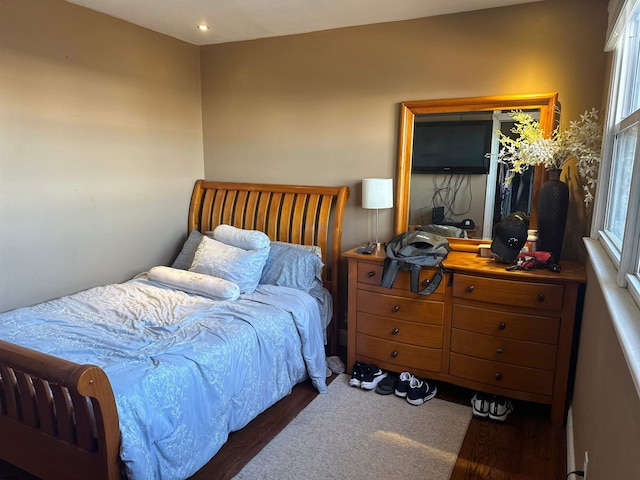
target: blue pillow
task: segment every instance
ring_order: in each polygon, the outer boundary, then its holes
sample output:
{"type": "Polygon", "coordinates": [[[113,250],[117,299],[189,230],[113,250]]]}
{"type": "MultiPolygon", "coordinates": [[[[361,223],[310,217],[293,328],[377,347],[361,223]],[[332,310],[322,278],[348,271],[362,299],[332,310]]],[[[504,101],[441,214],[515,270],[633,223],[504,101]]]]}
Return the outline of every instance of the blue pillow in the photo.
{"type": "Polygon", "coordinates": [[[271,248],[265,265],[262,272],[260,283],[265,284],[295,288],[305,291],[307,294],[313,288],[322,284],[322,269],[324,265],[320,258],[315,254],[307,250],[302,249],[297,246],[276,242],[271,242],[271,248]]]}
{"type": "Polygon", "coordinates": [[[201,241],[202,235],[198,230],[192,230],[185,242],[181,251],[176,258],[171,267],[183,270],[187,270],[191,267],[195,253],[201,241]]]}

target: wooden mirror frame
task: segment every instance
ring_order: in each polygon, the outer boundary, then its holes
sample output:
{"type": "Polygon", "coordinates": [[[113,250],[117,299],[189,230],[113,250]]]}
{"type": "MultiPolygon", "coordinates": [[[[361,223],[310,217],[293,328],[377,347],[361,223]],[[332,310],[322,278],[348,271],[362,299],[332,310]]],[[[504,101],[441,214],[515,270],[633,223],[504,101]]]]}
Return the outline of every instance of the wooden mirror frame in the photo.
{"type": "MultiPolygon", "coordinates": [[[[539,123],[546,135],[551,134],[554,128],[554,119],[558,93],[553,93],[461,98],[402,102],[401,107],[399,149],[397,165],[396,196],[396,204],[394,230],[394,236],[408,230],[412,151],[413,141],[414,117],[418,114],[489,111],[498,110],[516,110],[539,109],[540,113],[539,123]]],[[[530,226],[536,228],[537,195],[541,185],[548,175],[544,168],[540,166],[535,169],[530,226]]]]}

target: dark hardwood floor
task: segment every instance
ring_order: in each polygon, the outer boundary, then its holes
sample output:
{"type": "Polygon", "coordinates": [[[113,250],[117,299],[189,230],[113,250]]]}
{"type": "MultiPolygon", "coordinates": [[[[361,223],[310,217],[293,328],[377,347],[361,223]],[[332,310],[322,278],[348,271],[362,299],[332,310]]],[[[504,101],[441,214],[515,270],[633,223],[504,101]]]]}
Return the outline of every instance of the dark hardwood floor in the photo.
{"type": "MultiPolygon", "coordinates": [[[[450,480],[564,480],[567,474],[566,467],[566,431],[564,427],[552,426],[550,420],[550,407],[531,403],[514,401],[514,411],[504,423],[482,418],[473,417],[469,426],[450,480]]],[[[469,405],[474,392],[445,384],[440,386],[439,398],[469,405]]]]}
{"type": "MultiPolygon", "coordinates": [[[[554,427],[549,423],[549,407],[523,402],[514,402],[514,412],[505,423],[501,423],[473,417],[467,432],[452,475],[451,480],[564,480],[566,476],[566,436],[564,427],[554,427]]],[[[191,480],[222,480],[231,478],[296,416],[318,394],[308,381],[296,386],[291,394],[259,416],[242,430],[231,433],[227,442],[213,459],[191,478],[191,480]]],[[[438,398],[470,406],[471,391],[451,385],[439,383],[438,398]]],[[[25,480],[34,478],[5,463],[0,462],[0,479],[25,480]]],[[[416,408],[429,408],[427,404],[416,408]]]]}

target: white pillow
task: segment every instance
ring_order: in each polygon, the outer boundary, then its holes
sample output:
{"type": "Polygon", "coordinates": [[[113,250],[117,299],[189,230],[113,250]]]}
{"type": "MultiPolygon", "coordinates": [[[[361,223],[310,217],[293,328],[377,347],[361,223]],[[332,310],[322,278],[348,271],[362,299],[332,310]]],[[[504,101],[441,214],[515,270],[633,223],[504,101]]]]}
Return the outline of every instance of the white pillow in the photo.
{"type": "Polygon", "coordinates": [[[236,300],[240,294],[240,289],[238,285],[232,282],[216,277],[164,266],[155,266],[148,273],[149,280],[178,290],[203,296],[216,300],[236,300]]]}
{"type": "Polygon", "coordinates": [[[190,271],[218,277],[236,283],[240,288],[241,293],[252,293],[256,288],[260,280],[264,266],[268,258],[270,247],[253,250],[246,250],[223,243],[204,235],[196,251],[190,271]]]}
{"type": "Polygon", "coordinates": [[[256,230],[245,230],[230,225],[222,224],[216,227],[213,231],[213,238],[218,241],[232,246],[246,250],[257,250],[269,246],[270,240],[268,236],[263,232],[256,230]]]}

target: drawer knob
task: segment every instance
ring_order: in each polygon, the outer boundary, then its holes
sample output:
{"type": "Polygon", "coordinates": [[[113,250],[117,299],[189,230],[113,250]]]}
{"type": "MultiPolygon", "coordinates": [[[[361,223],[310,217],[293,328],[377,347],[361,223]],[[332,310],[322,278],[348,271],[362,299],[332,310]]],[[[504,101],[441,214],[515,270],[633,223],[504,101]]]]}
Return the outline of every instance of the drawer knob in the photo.
{"type": "Polygon", "coordinates": [[[504,330],[506,327],[506,323],[504,322],[500,322],[498,326],[498,327],[500,330],[504,330]]]}
{"type": "Polygon", "coordinates": [[[496,373],[494,376],[496,380],[501,380],[502,376],[501,373],[496,373]]]}
{"type": "Polygon", "coordinates": [[[398,354],[398,352],[396,351],[392,351],[390,356],[393,358],[396,358],[398,354]]]}
{"type": "Polygon", "coordinates": [[[375,276],[375,272],[373,271],[369,271],[367,274],[368,277],[370,278],[374,276],[375,276]]]}
{"type": "Polygon", "coordinates": [[[399,329],[398,328],[394,328],[391,333],[393,334],[391,335],[397,335],[399,333],[399,329]]]}
{"type": "Polygon", "coordinates": [[[399,305],[395,305],[394,307],[393,305],[392,311],[394,312],[398,312],[400,310],[400,306],[399,305]]]}
{"type": "Polygon", "coordinates": [[[468,285],[465,290],[470,293],[473,292],[475,287],[472,285],[468,285]]]}
{"type": "Polygon", "coordinates": [[[538,301],[540,301],[541,302],[545,300],[545,295],[543,293],[539,293],[537,297],[538,301]]]}
{"type": "Polygon", "coordinates": [[[498,355],[502,355],[504,352],[505,351],[501,348],[498,348],[496,352],[498,355]]]}

